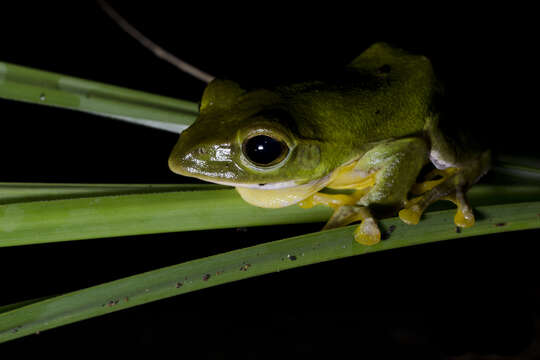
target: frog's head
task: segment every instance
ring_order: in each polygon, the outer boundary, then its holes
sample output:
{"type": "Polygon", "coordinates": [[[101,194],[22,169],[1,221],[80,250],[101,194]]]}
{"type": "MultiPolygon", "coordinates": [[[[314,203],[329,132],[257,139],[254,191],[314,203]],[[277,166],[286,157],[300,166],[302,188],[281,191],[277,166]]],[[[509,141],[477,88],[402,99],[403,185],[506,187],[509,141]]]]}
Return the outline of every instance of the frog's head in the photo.
{"type": "Polygon", "coordinates": [[[241,187],[272,189],[295,186],[325,175],[327,171],[321,163],[321,149],[319,141],[307,138],[299,133],[298,122],[285,105],[279,94],[268,90],[256,90],[248,92],[242,89],[234,82],[222,80],[215,80],[207,86],[202,98],[199,117],[189,128],[182,133],[169,158],[169,168],[176,173],[216,183],[241,187]]]}

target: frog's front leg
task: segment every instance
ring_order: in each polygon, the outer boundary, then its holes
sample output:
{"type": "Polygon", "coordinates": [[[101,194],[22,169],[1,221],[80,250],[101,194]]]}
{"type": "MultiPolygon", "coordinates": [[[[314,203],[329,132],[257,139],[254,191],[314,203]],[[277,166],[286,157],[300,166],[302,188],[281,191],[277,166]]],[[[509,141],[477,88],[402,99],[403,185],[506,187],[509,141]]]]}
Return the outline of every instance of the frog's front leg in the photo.
{"type": "Polygon", "coordinates": [[[323,229],[324,230],[345,226],[355,222],[361,221],[361,225],[356,230],[354,236],[356,241],[365,245],[372,245],[378,243],[381,237],[380,231],[368,207],[359,205],[356,205],[359,199],[369,191],[369,187],[355,191],[353,194],[336,194],[316,193],[298,204],[304,208],[310,208],[316,205],[321,204],[334,208],[334,212],[323,229]]]}
{"type": "Polygon", "coordinates": [[[353,222],[362,221],[361,225],[355,231],[354,238],[359,243],[369,245],[379,242],[381,236],[375,219],[371,213],[370,208],[374,206],[381,207],[398,208],[404,205],[407,199],[407,194],[415,182],[420,170],[428,160],[428,148],[425,140],[418,138],[405,138],[383,143],[366,152],[349,170],[337,169],[339,173],[334,181],[327,186],[328,188],[341,189],[351,189],[351,184],[358,186],[353,194],[347,195],[318,193],[303,201],[300,205],[304,207],[310,207],[316,204],[323,204],[333,207],[335,211],[325,227],[325,229],[333,228],[347,225],[353,222]]]}

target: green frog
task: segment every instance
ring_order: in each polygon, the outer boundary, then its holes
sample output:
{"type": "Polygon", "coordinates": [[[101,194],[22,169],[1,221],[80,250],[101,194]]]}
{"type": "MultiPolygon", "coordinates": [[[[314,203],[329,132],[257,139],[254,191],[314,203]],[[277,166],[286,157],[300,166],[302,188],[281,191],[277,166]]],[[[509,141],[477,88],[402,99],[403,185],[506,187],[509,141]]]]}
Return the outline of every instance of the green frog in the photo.
{"type": "Polygon", "coordinates": [[[441,125],[442,116],[436,107],[442,91],[429,58],[412,54],[384,43],[376,43],[367,49],[344,69],[328,79],[279,85],[268,88],[244,89],[234,81],[217,79],[209,83],[202,96],[199,116],[192,126],[182,133],[169,158],[169,168],[176,173],[234,187],[245,201],[259,207],[278,208],[297,204],[306,209],[321,204],[335,209],[324,230],[359,222],[353,237],[359,244],[372,245],[380,241],[381,233],[373,214],[395,212],[406,224],[417,224],[426,208],[435,201],[442,199],[454,202],[458,206],[454,221],[458,227],[471,227],[474,223],[473,212],[466,199],[466,192],[490,167],[490,152],[448,135],[441,125]],[[430,162],[433,166],[430,172],[421,172],[430,162]]]}

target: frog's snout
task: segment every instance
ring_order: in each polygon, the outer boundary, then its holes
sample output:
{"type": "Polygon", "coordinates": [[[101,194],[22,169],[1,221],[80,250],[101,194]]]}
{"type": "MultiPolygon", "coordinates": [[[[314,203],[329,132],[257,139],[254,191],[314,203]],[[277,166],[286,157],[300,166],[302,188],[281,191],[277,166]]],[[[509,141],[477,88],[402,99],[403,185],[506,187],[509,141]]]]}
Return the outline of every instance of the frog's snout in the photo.
{"type": "Polygon", "coordinates": [[[168,159],[168,163],[169,169],[175,173],[186,176],[190,176],[191,175],[187,174],[185,168],[184,168],[182,159],[186,156],[185,155],[178,143],[177,143],[173,149],[168,159]]]}
{"type": "Polygon", "coordinates": [[[184,176],[195,177],[205,180],[209,180],[226,177],[224,174],[232,165],[231,145],[228,143],[222,143],[213,141],[206,139],[195,139],[191,136],[186,136],[183,132],[169,157],[168,163],[171,170],[176,173],[184,176]]]}
{"type": "Polygon", "coordinates": [[[168,164],[171,171],[184,176],[194,176],[193,161],[193,146],[189,142],[189,137],[185,136],[185,132],[180,135],[180,136],[171,153],[168,160],[168,164]]]}

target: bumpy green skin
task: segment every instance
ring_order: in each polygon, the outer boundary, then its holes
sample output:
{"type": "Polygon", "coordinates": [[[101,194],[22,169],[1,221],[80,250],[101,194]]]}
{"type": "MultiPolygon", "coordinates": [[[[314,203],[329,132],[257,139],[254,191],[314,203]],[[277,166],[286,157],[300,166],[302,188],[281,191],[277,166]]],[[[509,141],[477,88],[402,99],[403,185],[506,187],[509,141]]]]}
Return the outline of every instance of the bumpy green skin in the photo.
{"type": "Polygon", "coordinates": [[[379,207],[386,206],[393,208],[398,208],[406,202],[408,193],[415,182],[418,174],[427,161],[428,151],[427,143],[422,138],[416,137],[409,137],[387,142],[374,147],[364,154],[359,161],[356,168],[364,171],[368,173],[373,170],[380,170],[377,174],[377,179],[376,183],[367,194],[360,199],[358,205],[368,206],[376,203],[379,207]]]}
{"type": "Polygon", "coordinates": [[[415,56],[381,43],[374,45],[353,61],[340,78],[330,82],[313,82],[247,92],[231,81],[216,80],[209,84],[203,95],[199,119],[182,134],[170,157],[170,168],[183,175],[199,177],[209,181],[223,181],[232,183],[267,183],[294,180],[305,182],[322,177],[337,167],[359,156],[379,142],[388,139],[405,137],[422,133],[436,86],[436,81],[429,60],[421,56],[415,56]],[[266,126],[278,126],[293,149],[286,164],[275,169],[262,171],[245,165],[241,158],[242,129],[266,126]],[[278,108],[289,113],[292,119],[275,119],[255,116],[260,111],[278,108]]]}
{"type": "Polygon", "coordinates": [[[377,43],[366,50],[345,69],[330,80],[287,85],[273,88],[247,91],[232,81],[216,80],[209,84],[203,95],[199,117],[193,125],[182,133],[169,159],[170,168],[179,174],[240,187],[259,184],[269,185],[284,183],[285,187],[308,183],[324,177],[341,166],[359,158],[358,169],[367,172],[383,169],[377,176],[377,184],[358,204],[366,206],[373,203],[402,205],[421,168],[429,161],[431,155],[438,168],[465,167],[470,154],[466,151],[460,151],[461,159],[438,128],[438,115],[433,109],[434,99],[439,95],[440,89],[429,60],[425,56],[412,55],[383,43],[377,43]],[[261,168],[247,161],[242,152],[242,144],[245,138],[254,133],[269,134],[285,142],[290,150],[286,160],[269,168],[261,168]]]}

